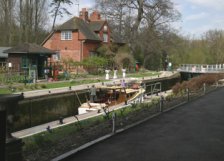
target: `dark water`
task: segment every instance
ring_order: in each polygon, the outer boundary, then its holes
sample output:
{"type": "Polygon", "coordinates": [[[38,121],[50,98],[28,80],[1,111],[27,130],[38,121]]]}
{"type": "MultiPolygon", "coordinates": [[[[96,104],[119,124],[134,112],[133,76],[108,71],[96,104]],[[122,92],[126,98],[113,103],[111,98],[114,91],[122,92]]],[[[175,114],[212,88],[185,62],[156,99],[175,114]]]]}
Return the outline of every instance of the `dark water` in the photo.
{"type": "Polygon", "coordinates": [[[164,91],[169,90],[177,83],[181,81],[181,78],[179,77],[173,77],[175,78],[160,79],[159,78],[155,80],[151,80],[145,81],[147,87],[146,89],[146,93],[151,92],[150,84],[151,85],[152,85],[156,83],[161,83],[161,91],[164,91]]]}
{"type": "MultiPolygon", "coordinates": [[[[14,131],[16,131],[34,126],[52,121],[57,120],[61,117],[66,117],[73,116],[77,114],[78,114],[78,108],[80,104],[86,102],[87,99],[89,99],[89,93],[86,89],[82,91],[65,93],[57,95],[51,95],[38,98],[33,98],[24,100],[19,103],[19,107],[16,112],[18,120],[17,120],[15,125],[14,127],[14,131]]],[[[150,92],[151,88],[150,89],[149,85],[159,82],[161,83],[161,90],[163,91],[171,89],[173,85],[174,85],[178,82],[180,82],[180,77],[176,77],[167,79],[158,78],[154,80],[145,80],[146,87],[147,85],[146,92],[150,92]]]]}

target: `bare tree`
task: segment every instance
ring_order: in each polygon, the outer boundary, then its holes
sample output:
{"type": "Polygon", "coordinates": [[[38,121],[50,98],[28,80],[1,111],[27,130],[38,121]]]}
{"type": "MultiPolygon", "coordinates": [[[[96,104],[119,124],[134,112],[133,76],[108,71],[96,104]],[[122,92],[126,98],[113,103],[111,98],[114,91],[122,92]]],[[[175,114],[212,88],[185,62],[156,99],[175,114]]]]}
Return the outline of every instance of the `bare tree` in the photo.
{"type": "MultiPolygon", "coordinates": [[[[102,10],[107,19],[112,21],[121,30],[117,30],[121,33],[118,34],[125,37],[130,47],[133,55],[136,53],[144,53],[144,56],[140,56],[136,55],[135,58],[137,57],[143,62],[144,58],[149,57],[156,54],[161,54],[162,50],[162,45],[160,40],[164,38],[164,28],[169,28],[169,24],[174,21],[178,20],[180,17],[179,11],[175,10],[173,3],[169,0],[127,0],[123,1],[115,0],[111,1],[107,0],[97,0],[96,2],[98,7],[102,10]]],[[[146,60],[144,64],[146,66],[146,60]]]]}
{"type": "Polygon", "coordinates": [[[46,11],[47,1],[45,0],[19,0],[18,4],[19,8],[19,9],[15,10],[17,11],[17,18],[19,26],[19,42],[39,42],[40,37],[37,36],[37,34],[40,34],[43,30],[44,32],[44,27],[47,21],[46,11]]]}
{"type": "Polygon", "coordinates": [[[74,3],[70,0],[52,0],[52,1],[50,5],[50,6],[52,9],[50,12],[53,18],[54,18],[53,21],[52,30],[54,30],[55,26],[55,24],[57,16],[59,16],[63,17],[63,15],[64,13],[68,15],[72,15],[71,14],[64,6],[63,8],[63,4],[67,4],[70,5],[74,3]]]}
{"type": "Polygon", "coordinates": [[[224,63],[224,31],[220,30],[208,30],[204,35],[204,39],[206,43],[204,47],[205,48],[207,49],[208,53],[207,57],[211,58],[210,59],[211,63],[215,63],[218,64],[224,63]]]}
{"type": "Polygon", "coordinates": [[[13,10],[15,2],[15,0],[1,0],[0,2],[1,18],[0,20],[1,24],[1,29],[2,33],[1,35],[2,39],[1,37],[2,44],[6,45],[7,47],[10,43],[11,44],[13,34],[12,36],[12,29],[14,24],[13,23],[13,16],[14,18],[13,10]]]}
{"type": "Polygon", "coordinates": [[[128,15],[129,11],[127,7],[127,4],[129,0],[96,0],[96,8],[98,8],[101,12],[101,13],[105,18],[110,20],[112,23],[109,25],[113,26],[114,30],[116,30],[117,33],[121,35],[124,28],[124,23],[125,19],[128,15]]]}

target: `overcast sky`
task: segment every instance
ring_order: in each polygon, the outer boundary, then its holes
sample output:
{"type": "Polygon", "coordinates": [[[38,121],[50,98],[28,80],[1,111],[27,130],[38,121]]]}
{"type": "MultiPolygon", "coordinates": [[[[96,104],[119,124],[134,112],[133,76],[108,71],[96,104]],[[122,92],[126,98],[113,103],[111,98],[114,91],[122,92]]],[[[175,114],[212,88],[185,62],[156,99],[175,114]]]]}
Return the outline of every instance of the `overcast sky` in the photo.
{"type": "MultiPolygon", "coordinates": [[[[193,36],[198,37],[203,33],[210,29],[224,29],[224,0],[170,0],[174,2],[176,9],[178,9],[182,16],[181,21],[178,21],[180,22],[174,24],[175,28],[179,29],[182,34],[185,35],[189,35],[193,36]]],[[[79,9],[84,8],[90,8],[94,6],[95,0],[79,0],[79,9]]],[[[72,1],[74,2],[73,6],[68,8],[71,13],[76,16],[78,15],[78,6],[76,2],[75,3],[76,0],[72,1]]],[[[57,20],[59,24],[73,16],[67,16],[60,20],[57,20]]]]}

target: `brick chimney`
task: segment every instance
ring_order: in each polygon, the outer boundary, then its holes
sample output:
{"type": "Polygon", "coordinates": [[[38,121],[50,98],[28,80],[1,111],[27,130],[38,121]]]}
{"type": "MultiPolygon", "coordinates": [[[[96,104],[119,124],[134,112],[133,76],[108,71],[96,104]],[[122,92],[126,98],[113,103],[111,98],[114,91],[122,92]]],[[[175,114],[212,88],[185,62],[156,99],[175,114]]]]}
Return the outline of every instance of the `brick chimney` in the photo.
{"type": "Polygon", "coordinates": [[[101,20],[101,16],[99,12],[97,11],[93,11],[90,16],[90,21],[100,21],[101,20]]]}
{"type": "Polygon", "coordinates": [[[89,21],[88,14],[88,12],[86,8],[82,8],[82,9],[79,13],[79,18],[83,19],[85,21],[89,21]]]}

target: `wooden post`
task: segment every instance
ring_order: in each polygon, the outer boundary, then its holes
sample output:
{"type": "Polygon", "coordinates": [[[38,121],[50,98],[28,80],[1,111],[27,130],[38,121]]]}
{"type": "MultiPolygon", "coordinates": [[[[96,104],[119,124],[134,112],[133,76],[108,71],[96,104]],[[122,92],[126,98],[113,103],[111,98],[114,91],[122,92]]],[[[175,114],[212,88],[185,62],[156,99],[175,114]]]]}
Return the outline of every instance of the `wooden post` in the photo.
{"type": "Polygon", "coordinates": [[[206,94],[206,84],[204,82],[203,87],[204,94],[206,94]]]}
{"type": "Polygon", "coordinates": [[[187,88],[187,99],[188,103],[190,99],[189,92],[189,88],[187,88]]]}
{"type": "Polygon", "coordinates": [[[116,121],[116,115],[114,111],[112,114],[112,132],[113,134],[116,133],[116,125],[115,127],[116,121]]]}

